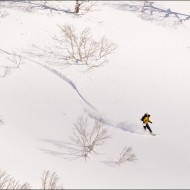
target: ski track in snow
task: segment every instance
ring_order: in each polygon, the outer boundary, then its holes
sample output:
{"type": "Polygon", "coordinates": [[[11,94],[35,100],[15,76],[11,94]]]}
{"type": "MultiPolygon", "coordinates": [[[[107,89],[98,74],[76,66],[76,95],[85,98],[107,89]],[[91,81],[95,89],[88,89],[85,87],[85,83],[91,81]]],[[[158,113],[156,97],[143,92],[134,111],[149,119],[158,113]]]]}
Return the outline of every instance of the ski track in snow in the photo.
{"type": "Polygon", "coordinates": [[[84,110],[90,118],[97,120],[105,124],[106,125],[116,128],[120,129],[126,132],[142,135],[144,135],[143,131],[138,127],[138,125],[131,123],[126,121],[117,123],[116,124],[112,121],[108,119],[105,119],[102,115],[101,117],[100,113],[91,111],[92,110],[85,109],[84,110]]]}
{"type": "MultiPolygon", "coordinates": [[[[62,79],[66,82],[76,91],[79,96],[85,103],[85,104],[94,110],[96,110],[95,107],[90,104],[82,95],[79,91],[75,84],[68,78],[58,71],[52,68],[48,67],[48,66],[36,61],[31,59],[32,58],[28,58],[24,56],[20,56],[20,57],[25,59],[29,61],[37,64],[49,71],[62,79]]],[[[14,55],[12,54],[9,52],[2,49],[0,49],[0,51],[4,53],[9,55],[14,55]]],[[[13,54],[16,56],[18,56],[17,54],[13,54]]]]}
{"type": "MultiPolygon", "coordinates": [[[[43,64],[38,61],[33,60],[30,58],[26,57],[22,55],[21,58],[25,59],[31,62],[35,63],[40,66],[54,74],[66,82],[76,91],[80,98],[84,101],[86,105],[90,107],[93,111],[85,109],[84,110],[88,115],[91,118],[102,122],[106,125],[116,128],[118,128],[126,132],[142,135],[146,135],[142,132],[143,131],[138,129],[140,128],[136,125],[125,121],[123,122],[115,123],[108,119],[106,119],[102,116],[98,112],[95,107],[90,104],[81,94],[74,83],[68,78],[58,71],[43,64]]],[[[6,54],[9,55],[13,55],[12,53],[2,49],[0,49],[1,52],[6,54]]],[[[16,56],[18,56],[17,54],[13,54],[16,56]]]]}

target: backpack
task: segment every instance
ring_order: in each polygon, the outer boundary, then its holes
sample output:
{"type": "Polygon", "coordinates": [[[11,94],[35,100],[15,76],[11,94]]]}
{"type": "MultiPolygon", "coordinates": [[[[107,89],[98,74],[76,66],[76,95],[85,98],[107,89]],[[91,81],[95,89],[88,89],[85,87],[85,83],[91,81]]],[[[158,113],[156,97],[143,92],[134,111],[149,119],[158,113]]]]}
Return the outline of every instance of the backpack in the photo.
{"type": "Polygon", "coordinates": [[[141,119],[141,120],[144,124],[144,120],[147,115],[148,114],[144,114],[141,119]]]}

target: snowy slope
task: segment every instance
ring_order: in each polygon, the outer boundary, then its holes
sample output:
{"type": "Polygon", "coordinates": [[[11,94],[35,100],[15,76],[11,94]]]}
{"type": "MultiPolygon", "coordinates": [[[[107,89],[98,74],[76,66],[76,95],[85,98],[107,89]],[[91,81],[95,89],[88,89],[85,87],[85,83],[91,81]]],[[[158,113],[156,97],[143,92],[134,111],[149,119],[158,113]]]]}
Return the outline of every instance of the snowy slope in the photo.
{"type": "MultiPolygon", "coordinates": [[[[62,12],[52,12],[48,9],[32,8],[33,4],[8,2],[1,3],[1,10],[5,11],[10,15],[0,20],[0,66],[10,64],[9,59],[12,53],[21,54],[23,63],[19,69],[14,69],[6,78],[0,78],[0,119],[5,122],[0,128],[0,143],[1,147],[0,156],[1,160],[0,169],[6,169],[9,174],[22,181],[31,183],[33,188],[39,188],[41,173],[46,169],[57,172],[63,179],[63,188],[189,188],[190,166],[189,140],[190,130],[189,112],[190,106],[190,86],[189,82],[190,76],[190,20],[185,21],[182,25],[177,25],[174,17],[155,20],[142,19],[138,11],[133,11],[129,5],[137,6],[143,4],[141,2],[115,1],[97,2],[94,10],[78,17],[65,12],[73,8],[74,2],[54,2],[50,1],[47,5],[64,8],[62,12]],[[40,50],[48,48],[54,51],[55,45],[52,36],[60,34],[57,25],[72,24],[79,30],[89,26],[95,39],[104,35],[118,46],[116,53],[111,55],[109,62],[102,67],[86,72],[84,67],[78,66],[57,66],[57,59],[40,50]],[[56,151],[62,154],[63,150],[55,146],[57,141],[66,141],[72,133],[73,125],[80,116],[88,116],[92,119],[103,119],[112,137],[107,144],[99,149],[101,155],[94,155],[86,162],[82,159],[71,161],[46,153],[42,150],[56,151]],[[117,156],[125,145],[132,146],[138,160],[120,167],[111,167],[103,163],[117,156]],[[151,127],[158,136],[154,137],[143,133],[140,117],[146,112],[150,113],[153,123],[151,127]],[[57,75],[45,66],[59,71],[61,75],[57,75]]],[[[165,10],[170,9],[176,12],[190,15],[189,2],[182,1],[178,2],[158,1],[154,5],[165,10]]]]}

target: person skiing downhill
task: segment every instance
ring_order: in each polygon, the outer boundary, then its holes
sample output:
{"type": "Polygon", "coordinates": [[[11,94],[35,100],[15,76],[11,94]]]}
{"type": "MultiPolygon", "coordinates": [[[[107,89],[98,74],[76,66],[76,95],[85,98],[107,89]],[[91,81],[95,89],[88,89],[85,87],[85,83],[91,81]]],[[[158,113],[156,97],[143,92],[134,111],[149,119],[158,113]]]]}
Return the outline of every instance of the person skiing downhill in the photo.
{"type": "Polygon", "coordinates": [[[150,120],[150,115],[146,113],[145,115],[144,113],[144,115],[141,120],[142,120],[145,125],[144,126],[143,125],[145,132],[147,128],[151,134],[153,134],[151,129],[149,125],[149,123],[153,124],[152,123],[150,120]]]}

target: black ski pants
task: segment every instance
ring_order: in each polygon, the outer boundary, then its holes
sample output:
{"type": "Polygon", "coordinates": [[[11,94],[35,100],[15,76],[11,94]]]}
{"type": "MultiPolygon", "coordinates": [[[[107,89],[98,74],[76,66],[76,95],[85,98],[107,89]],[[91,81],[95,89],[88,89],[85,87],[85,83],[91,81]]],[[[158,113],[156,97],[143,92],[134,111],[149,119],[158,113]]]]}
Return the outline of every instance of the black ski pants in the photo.
{"type": "Polygon", "coordinates": [[[146,129],[147,128],[150,132],[151,134],[152,132],[152,131],[149,125],[147,123],[144,127],[145,131],[146,129]]]}

